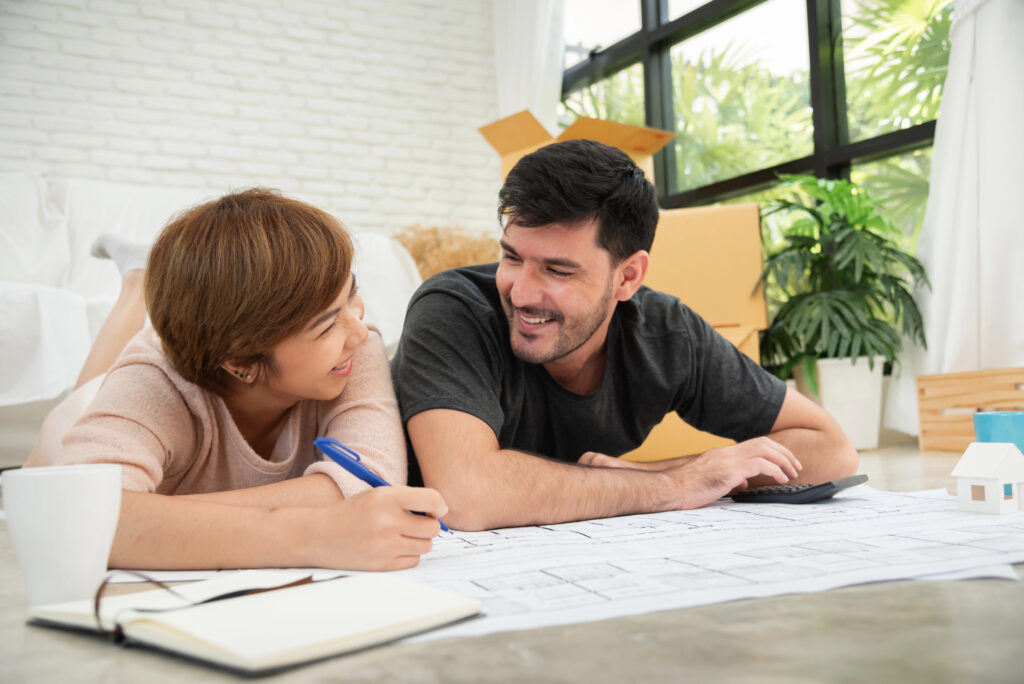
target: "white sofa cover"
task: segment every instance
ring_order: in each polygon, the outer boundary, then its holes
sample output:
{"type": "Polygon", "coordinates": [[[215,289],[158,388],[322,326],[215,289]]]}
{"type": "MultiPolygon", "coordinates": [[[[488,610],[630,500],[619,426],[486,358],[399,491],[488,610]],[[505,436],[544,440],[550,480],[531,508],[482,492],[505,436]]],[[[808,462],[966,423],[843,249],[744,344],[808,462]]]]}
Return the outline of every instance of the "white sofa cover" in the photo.
{"type": "MultiPolygon", "coordinates": [[[[150,242],[172,216],[190,206],[220,194],[196,189],[146,186],[80,179],[47,179],[35,173],[0,173],[0,408],[57,398],[72,387],[92,342],[120,290],[120,276],[112,261],[93,258],[88,249],[99,234],[113,232],[132,240],[150,242]]],[[[354,270],[367,307],[367,320],[378,326],[390,352],[397,345],[408,301],[420,281],[414,261],[402,245],[393,239],[379,234],[353,233],[357,253],[354,270]]]]}

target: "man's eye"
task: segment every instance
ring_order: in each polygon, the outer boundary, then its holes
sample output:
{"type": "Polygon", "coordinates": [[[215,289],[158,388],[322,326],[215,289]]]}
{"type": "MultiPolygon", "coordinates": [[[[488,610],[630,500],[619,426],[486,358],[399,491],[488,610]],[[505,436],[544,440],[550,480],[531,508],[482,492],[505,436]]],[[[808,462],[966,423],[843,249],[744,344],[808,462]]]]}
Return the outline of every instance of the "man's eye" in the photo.
{"type": "Polygon", "coordinates": [[[520,260],[517,256],[507,253],[502,254],[502,259],[506,261],[518,262],[520,260]]]}
{"type": "Polygon", "coordinates": [[[562,271],[554,268],[549,268],[548,271],[551,274],[557,277],[567,277],[571,275],[571,273],[566,271],[562,271]]]}

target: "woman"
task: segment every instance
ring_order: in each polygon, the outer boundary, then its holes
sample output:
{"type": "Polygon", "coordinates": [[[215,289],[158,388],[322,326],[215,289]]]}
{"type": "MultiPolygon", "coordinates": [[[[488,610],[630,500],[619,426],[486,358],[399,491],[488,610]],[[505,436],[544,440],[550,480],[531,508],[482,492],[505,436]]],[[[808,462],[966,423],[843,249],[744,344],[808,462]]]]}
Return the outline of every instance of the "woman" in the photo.
{"type": "Polygon", "coordinates": [[[446,507],[437,491],[400,486],[373,488],[316,454],[312,440],[322,435],[341,440],[362,455],[365,464],[390,483],[403,486],[407,476],[404,440],[381,337],[363,323],[363,304],[351,271],[352,243],[340,224],[325,212],[267,190],[252,188],[193,208],[170,222],[153,244],[141,289],[142,271],[126,271],[123,291],[86,364],[80,387],[47,418],[41,439],[27,465],[109,462],[122,464],[124,487],[121,514],[110,559],[111,566],[140,568],[317,567],[384,570],[411,567],[430,549],[446,507]],[[104,370],[129,333],[141,326],[147,309],[152,325],[132,337],[103,376],[89,377],[104,370]]]}

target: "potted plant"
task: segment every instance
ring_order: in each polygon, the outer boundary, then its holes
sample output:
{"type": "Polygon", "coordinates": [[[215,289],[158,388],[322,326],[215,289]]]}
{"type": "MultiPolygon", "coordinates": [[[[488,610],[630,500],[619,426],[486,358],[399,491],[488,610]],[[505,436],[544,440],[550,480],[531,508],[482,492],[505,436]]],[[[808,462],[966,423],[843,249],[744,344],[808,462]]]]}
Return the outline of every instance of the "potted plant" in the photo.
{"type": "Polygon", "coordinates": [[[902,336],[926,346],[922,317],[912,294],[918,287],[929,284],[922,264],[899,245],[900,230],[880,213],[873,199],[851,182],[800,175],[781,176],[802,199],[777,200],[764,217],[778,214],[793,220],[782,224],[775,246],[766,248],[766,261],[761,280],[778,307],[762,340],[762,364],[785,380],[793,373],[800,390],[823,405],[837,420],[858,449],[876,447],[880,428],[883,362],[895,363],[902,346],[902,336]]]}

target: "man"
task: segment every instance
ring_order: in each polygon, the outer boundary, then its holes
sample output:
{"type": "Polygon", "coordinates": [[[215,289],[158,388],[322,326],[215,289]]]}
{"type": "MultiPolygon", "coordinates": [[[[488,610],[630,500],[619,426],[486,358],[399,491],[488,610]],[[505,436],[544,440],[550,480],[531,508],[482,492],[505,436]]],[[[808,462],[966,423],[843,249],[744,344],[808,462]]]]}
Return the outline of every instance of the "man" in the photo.
{"type": "Polygon", "coordinates": [[[426,485],[440,490],[449,505],[447,524],[468,530],[547,523],[703,506],[738,489],[765,484],[826,481],[855,473],[858,455],[833,418],[752,362],[676,298],[642,287],[658,217],[655,190],[625,153],[593,141],[575,140],[548,145],[518,161],[499,193],[499,215],[504,225],[500,263],[445,271],[424,283],[411,300],[392,373],[409,439],[426,485]],[[616,457],[640,445],[652,428],[673,410],[694,426],[734,439],[739,443],[692,457],[646,465],[618,461],[616,457]]]}

